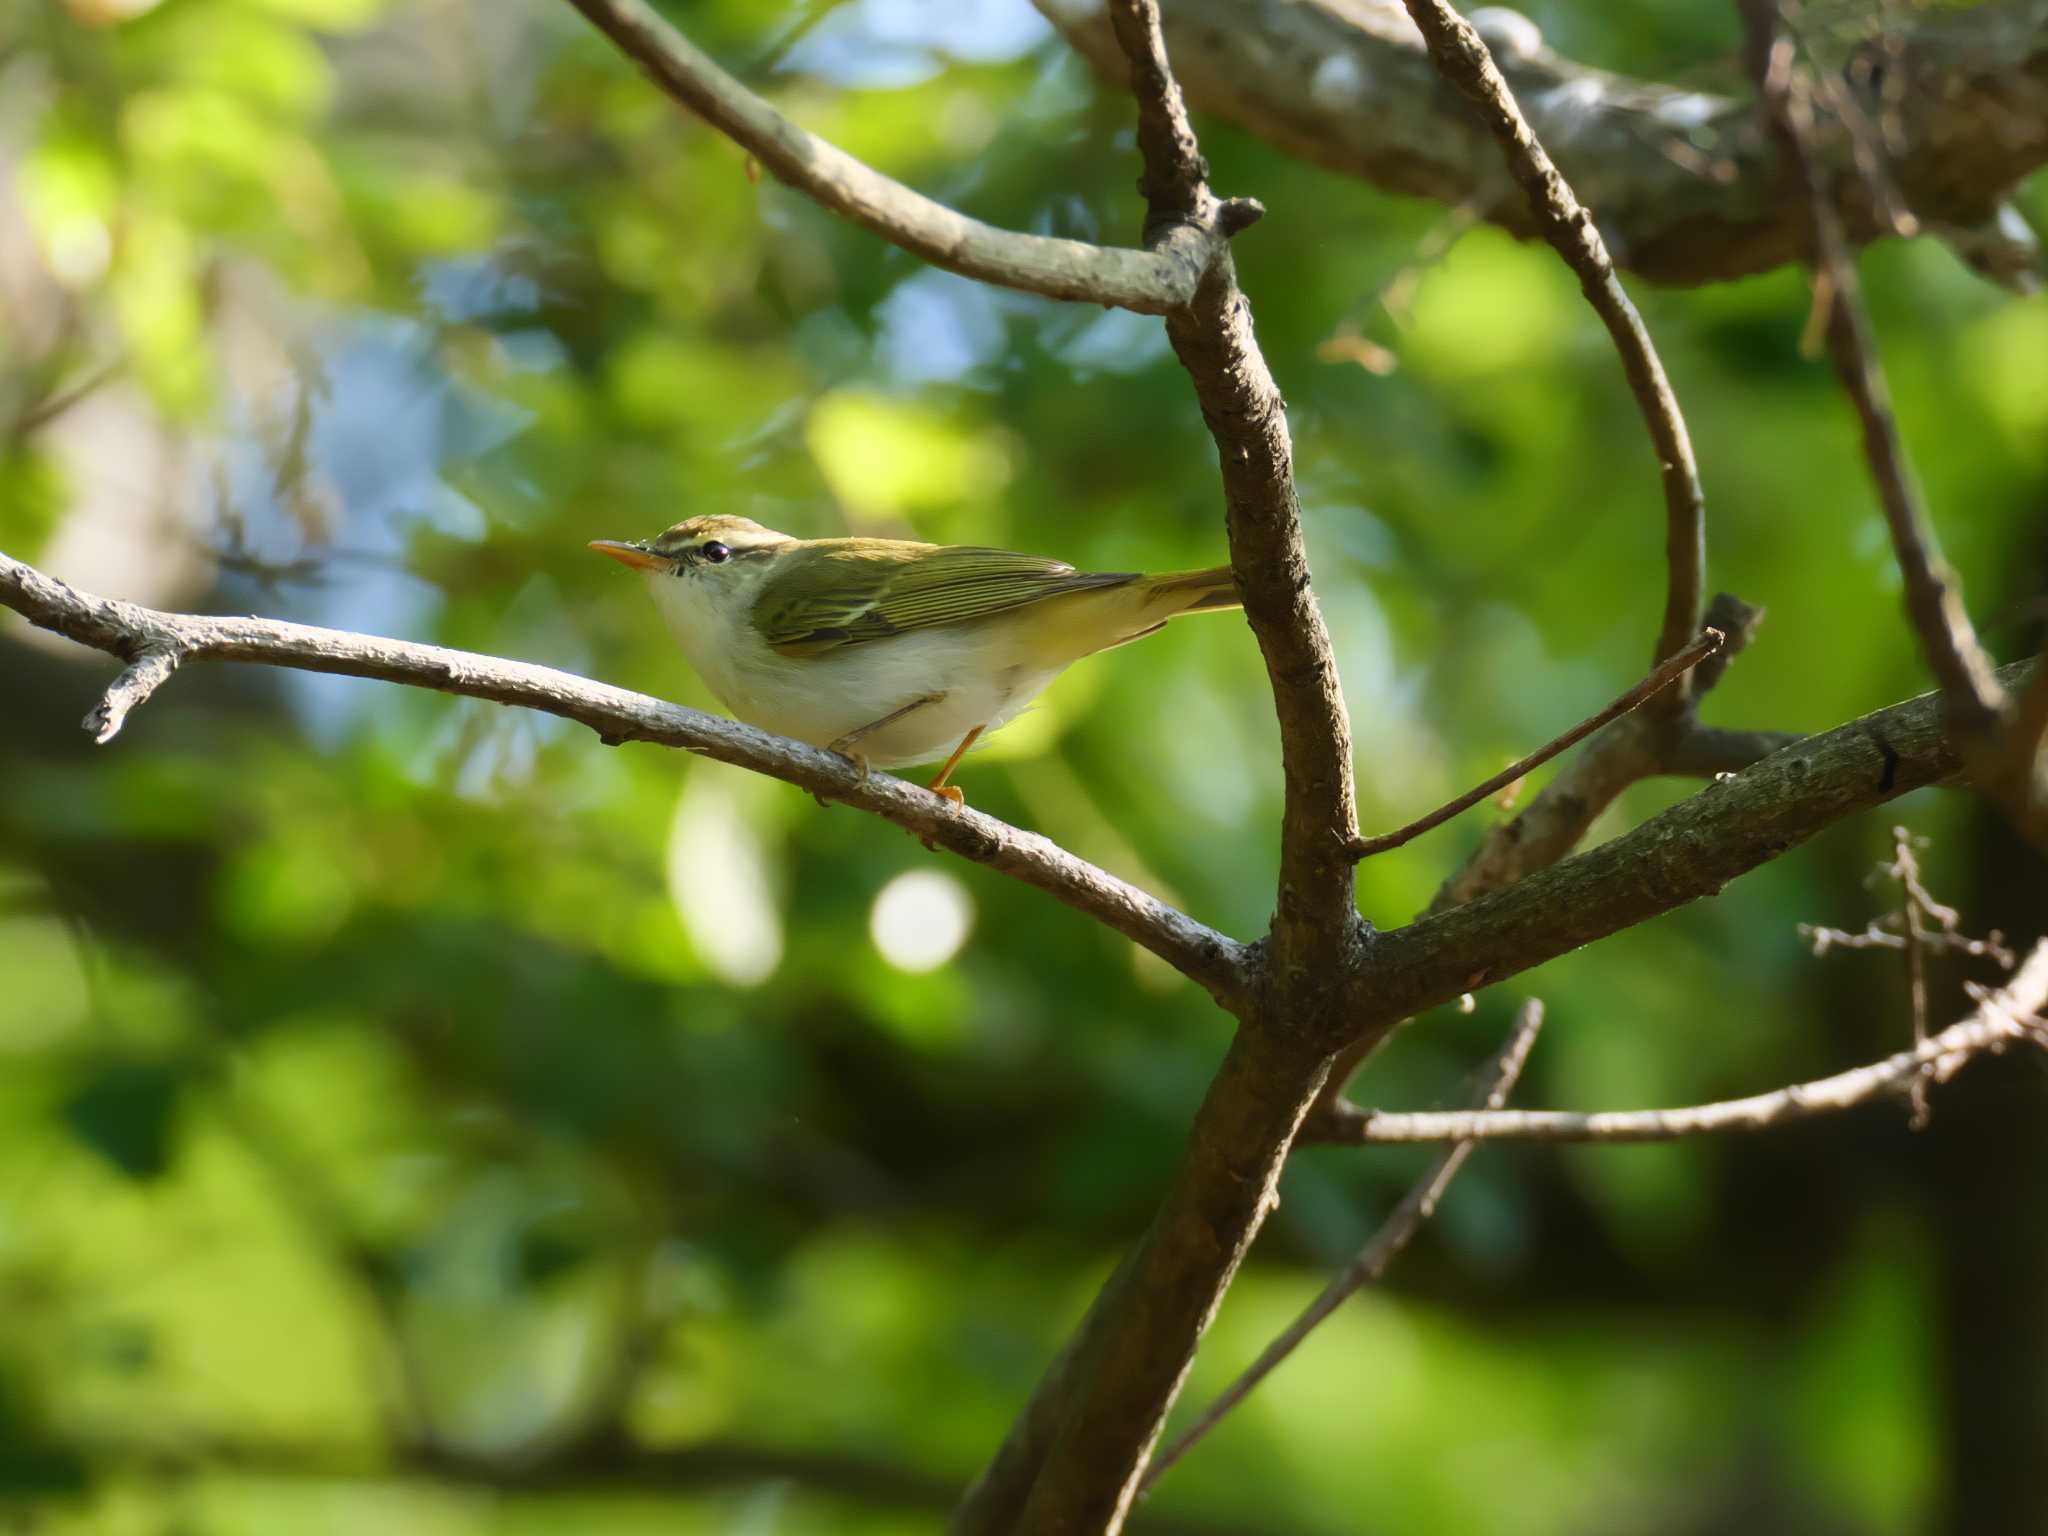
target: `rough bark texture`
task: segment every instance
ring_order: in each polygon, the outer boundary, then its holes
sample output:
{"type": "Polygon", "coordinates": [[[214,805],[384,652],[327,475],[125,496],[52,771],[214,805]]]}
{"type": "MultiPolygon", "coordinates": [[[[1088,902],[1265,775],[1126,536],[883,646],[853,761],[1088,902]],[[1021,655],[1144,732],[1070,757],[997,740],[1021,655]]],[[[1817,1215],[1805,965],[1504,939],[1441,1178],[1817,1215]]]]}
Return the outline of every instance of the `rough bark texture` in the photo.
{"type": "MultiPolygon", "coordinates": [[[[1463,207],[1524,237],[1538,227],[1486,132],[1438,75],[1399,0],[1165,0],[1165,31],[1179,79],[1191,103],[1313,163],[1386,189],[1463,207]]],[[[1511,11],[1483,9],[1474,18],[1538,137],[1596,217],[1619,265],[1657,283],[1687,285],[1732,279],[1798,260],[1805,248],[1805,215],[1745,97],[1688,90],[1595,70],[1550,50],[1535,23],[1511,11]]],[[[2040,256],[2024,225],[1998,228],[2003,201],[2022,177],[2048,158],[2048,0],[1991,0],[1982,4],[1906,11],[1896,50],[1876,45],[1850,61],[1844,87],[1896,103],[1902,149],[1887,166],[1888,180],[1919,220],[1957,238],[1963,254],[2000,281],[2016,281],[2040,256]]],[[[1855,167],[1851,135],[1831,121],[1814,145],[1848,238],[1862,244],[1887,231],[1888,219],[1855,167]]],[[[1122,80],[1126,71],[1100,10],[1060,0],[1036,2],[1103,74],[1122,80]]]]}

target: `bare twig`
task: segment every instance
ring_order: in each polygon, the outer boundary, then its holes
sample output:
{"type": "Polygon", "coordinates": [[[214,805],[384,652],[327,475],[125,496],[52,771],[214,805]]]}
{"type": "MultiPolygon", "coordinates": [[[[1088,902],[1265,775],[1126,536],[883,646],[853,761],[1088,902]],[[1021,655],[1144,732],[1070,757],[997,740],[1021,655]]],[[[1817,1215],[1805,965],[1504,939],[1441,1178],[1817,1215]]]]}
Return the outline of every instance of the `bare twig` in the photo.
{"type": "Polygon", "coordinates": [[[1140,251],[1001,230],[926,198],[790,122],[696,49],[643,0],[569,0],[621,50],[638,63],[665,92],[740,145],[777,178],[838,214],[941,268],[998,285],[1059,298],[1162,314],[1188,303],[1217,248],[1205,232],[1187,226],[1140,251]]]}
{"type": "Polygon", "coordinates": [[[1806,205],[1810,260],[1816,276],[1817,305],[1825,304],[1827,345],[1834,368],[1861,421],[1865,451],[1905,584],[1907,605],[1929,664],[1966,739],[1995,738],[2005,699],[1964,609],[1954,575],[1941,556],[1910,462],[1900,439],[1838,215],[1811,156],[1812,112],[1807,87],[1795,72],[1793,47],[1783,32],[1777,0],[1742,0],[1748,65],[1766,121],[1806,205]]]}
{"type": "MultiPolygon", "coordinates": [[[[1834,949],[1904,951],[1908,941],[1903,933],[1873,923],[1858,933],[1816,925],[1800,924],[1796,932],[1811,945],[1815,957],[1824,956],[1834,949]]],[[[1930,953],[1951,953],[1990,960],[2008,970],[2016,963],[2016,956],[2005,946],[2003,934],[1995,930],[1982,939],[1937,929],[1923,932],[1921,943],[1930,953]]]]}
{"type": "Polygon", "coordinates": [[[140,652],[106,689],[102,697],[81,723],[98,744],[104,745],[117,735],[130,712],[148,700],[174,673],[182,658],[182,650],[174,645],[151,645],[140,652]]]}
{"type": "MultiPolygon", "coordinates": [[[[1155,1459],[1140,1487],[1144,1492],[1231,1412],[1350,1295],[1381,1277],[1432,1214],[1474,1145],[1466,1140],[1446,1149],[1412,1188],[1366,1244],[1299,1317],[1155,1459]]],[[[1531,999],[1521,1009],[1508,1039],[1482,1071],[1477,1102],[1485,1110],[1499,1110],[1512,1091],[1544,1020],[1541,1000],[1531,999]]]]}
{"type": "Polygon", "coordinates": [[[1970,988],[1978,1006],[1968,1018],[1885,1060],[1828,1077],[1741,1099],[1668,1110],[1581,1113],[1532,1111],[1385,1113],[1342,1106],[1338,1114],[1318,1117],[1305,1132],[1323,1140],[1372,1145],[1491,1140],[1574,1142],[1657,1142],[1704,1134],[1752,1132],[1850,1109],[1891,1094],[1908,1094],[1922,1081],[1945,1082],[1979,1054],[1998,1052],[2014,1040],[2029,1039],[2048,1048],[2048,1028],[2037,1017],[2048,1003],[2048,939],[2037,943],[2018,972],[2000,989],[1970,988]]]}
{"type": "Polygon", "coordinates": [[[1393,832],[1355,840],[1351,846],[1351,857],[1361,860],[1398,847],[1453,818],[1536,769],[1593,732],[1633,710],[1678,680],[1681,676],[1720,648],[1725,636],[1710,627],[1685,648],[1661,663],[1640,683],[1602,709],[1486,781],[1421,818],[1393,832]]]}
{"type": "MultiPolygon", "coordinates": [[[[1404,0],[1437,68],[1479,111],[1528,200],[1538,231],[1578,276],[1585,295],[1611,336],[1657,454],[1666,506],[1668,576],[1665,609],[1653,660],[1662,661],[1680,652],[1699,630],[1705,566],[1705,507],[1699,474],[1685,421],[1647,328],[1621,285],[1601,233],[1531,129],[1481,34],[1444,0],[1404,0]]],[[[1682,686],[1667,701],[1670,713],[1682,713],[1690,694],[1682,686]]]]}
{"type": "MultiPolygon", "coordinates": [[[[1932,911],[1943,911],[1926,892],[1920,877],[1911,833],[1904,825],[1893,828],[1895,854],[1889,870],[1902,886],[1902,935],[1914,1047],[1924,1046],[1928,1037],[1929,1001],[1926,968],[1927,941],[1926,918],[1932,911]]],[[[1913,1127],[1924,1128],[1928,1115],[1925,1075],[1915,1079],[1909,1090],[1913,1127]]],[[[1947,927],[1953,929],[1960,917],[1949,911],[1947,927]]]]}
{"type": "Polygon", "coordinates": [[[885,818],[961,856],[1033,885],[1140,944],[1204,986],[1226,1006],[1241,1006],[1248,966],[1243,946],[1045,840],[971,809],[957,810],[938,797],[886,774],[863,775],[845,758],[728,720],[548,668],[456,650],[271,620],[172,614],[82,593],[0,553],[0,602],[43,627],[110,654],[135,660],[86,723],[103,741],[171,670],[169,657],[242,661],[389,681],[539,710],[585,724],[609,743],[644,741],[679,748],[757,771],[885,818]]]}
{"type": "MultiPolygon", "coordinates": [[[[1617,837],[1502,888],[1374,937],[1370,963],[1350,988],[1360,1038],[1369,1038],[1392,1022],[1508,977],[1613,932],[1625,907],[1627,925],[1721,890],[1729,881],[1798,845],[1824,825],[1964,772],[1963,749],[1944,729],[1944,700],[1933,693],[1799,741],[1617,837]]],[[[2034,662],[2000,669],[2006,686],[2025,686],[2034,662]]]]}

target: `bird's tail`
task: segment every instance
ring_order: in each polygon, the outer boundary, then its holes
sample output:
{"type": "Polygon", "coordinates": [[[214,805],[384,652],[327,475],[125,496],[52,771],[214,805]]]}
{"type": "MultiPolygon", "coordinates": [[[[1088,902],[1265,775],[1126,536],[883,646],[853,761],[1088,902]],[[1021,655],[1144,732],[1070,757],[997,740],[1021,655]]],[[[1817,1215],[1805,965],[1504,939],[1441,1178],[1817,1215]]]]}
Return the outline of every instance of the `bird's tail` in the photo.
{"type": "Polygon", "coordinates": [[[1150,607],[1169,618],[1184,613],[1235,609],[1241,606],[1232,571],[1228,565],[1204,570],[1165,574],[1151,578],[1149,589],[1150,607]]]}

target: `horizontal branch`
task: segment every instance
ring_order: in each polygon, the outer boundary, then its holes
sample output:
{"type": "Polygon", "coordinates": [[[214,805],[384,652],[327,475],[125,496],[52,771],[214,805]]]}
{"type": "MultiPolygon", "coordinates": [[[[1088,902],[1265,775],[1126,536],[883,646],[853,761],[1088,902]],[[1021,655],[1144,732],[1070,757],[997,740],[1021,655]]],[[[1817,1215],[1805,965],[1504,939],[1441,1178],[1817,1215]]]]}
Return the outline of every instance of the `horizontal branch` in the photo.
{"type": "Polygon", "coordinates": [[[1946,1081],[1973,1058],[2026,1038],[2048,1047],[2048,1034],[2035,1018],[2048,1003],[2048,940],[2042,940],[2005,987],[1983,993],[1974,1014],[1911,1048],[1864,1067],[1746,1098],[1675,1109],[1585,1113],[1509,1110],[1384,1113],[1340,1105],[1305,1128],[1304,1139],[1372,1145],[1493,1140],[1572,1142],[1646,1142],[1717,1133],[1752,1132],[1857,1107],[1884,1096],[1910,1093],[1917,1083],[1946,1081]]]}
{"type": "Polygon", "coordinates": [[[729,720],[550,668],[457,650],[273,620],[173,614],[79,592],[21,562],[0,553],[0,602],[43,628],[131,662],[85,723],[102,742],[114,735],[127,713],[186,659],[228,660],[368,678],[533,709],[585,724],[611,745],[634,740],[676,748],[755,771],[881,817],[942,848],[1036,887],[1131,939],[1205,987],[1226,1009],[1238,1006],[1249,975],[1245,948],[1136,887],[1074,856],[1048,840],[879,772],[864,778],[848,759],[729,720]]]}
{"type": "Polygon", "coordinates": [[[1152,314],[1169,314],[1189,302],[1220,244],[1196,228],[1166,232],[1146,250],[1104,247],[1078,241],[1008,231],[964,215],[905,186],[797,126],[715,64],[642,0],[569,0],[590,22],[642,68],[662,90],[739,145],[775,177],[825,207],[944,270],[1012,289],[1152,314]]]}
{"type": "MultiPolygon", "coordinates": [[[[1437,75],[1402,5],[1385,0],[1166,0],[1164,28],[1181,83],[1191,103],[1304,160],[1384,189],[1462,207],[1523,237],[1538,230],[1488,134],[1437,75]]],[[[1658,283],[1686,285],[1729,280],[1795,261],[1805,248],[1803,199],[1784,179],[1747,98],[1666,85],[1593,68],[1554,51],[1529,17],[1491,6],[1474,17],[1531,126],[1600,224],[1619,266],[1658,283]]],[[[1889,189],[1986,275],[2018,287],[2033,276],[2039,248],[2005,200],[2022,178],[2048,160],[2048,0],[1981,0],[1980,4],[1898,9],[1899,24],[1862,46],[1872,67],[1883,70],[1882,109],[1899,127],[1899,150],[1886,166],[1889,189]]],[[[1847,235],[1859,245],[1888,231],[1890,220],[1855,167],[1854,136],[1830,121],[1814,146],[1847,235]]],[[[1121,81],[1125,67],[1098,7],[1034,0],[1101,73],[1121,81]]]]}
{"type": "MultiPolygon", "coordinates": [[[[1783,854],[1826,827],[1921,787],[1959,776],[1965,766],[1958,745],[1945,734],[1943,698],[1929,693],[1795,743],[1742,771],[1706,785],[1699,793],[1619,837],[1499,889],[1378,936],[1351,990],[1353,1027],[1363,1036],[1695,900],[1718,893],[1729,881],[1783,854]]],[[[2037,663],[2028,661],[1999,670],[2003,687],[2024,687],[2037,663]]]]}

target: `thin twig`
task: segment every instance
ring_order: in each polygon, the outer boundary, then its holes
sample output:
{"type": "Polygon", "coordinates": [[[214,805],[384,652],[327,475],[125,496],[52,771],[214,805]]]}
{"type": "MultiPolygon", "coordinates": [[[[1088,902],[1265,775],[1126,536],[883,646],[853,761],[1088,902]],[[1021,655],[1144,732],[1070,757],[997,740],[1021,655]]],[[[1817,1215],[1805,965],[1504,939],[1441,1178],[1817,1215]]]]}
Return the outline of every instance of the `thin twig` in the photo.
{"type": "Polygon", "coordinates": [[[87,723],[103,741],[170,671],[169,657],[239,661],[376,679],[540,710],[586,725],[610,745],[637,740],[679,748],[751,769],[876,815],[968,859],[1033,885],[1138,943],[1207,988],[1226,1007],[1239,1005],[1248,970],[1244,946],[1050,842],[971,809],[958,809],[921,788],[880,772],[865,775],[846,758],[729,720],[545,667],[451,649],[272,620],[173,614],[86,594],[0,553],[0,603],[47,629],[124,659],[135,658],[87,723]]]}
{"type": "Polygon", "coordinates": [[[1969,1018],[1879,1062],[1752,1097],[1675,1109],[1586,1113],[1530,1111],[1383,1113],[1341,1104],[1304,1127],[1304,1139],[1367,1145],[1500,1140],[1563,1142],[1651,1142],[1706,1134],[1754,1132],[1850,1109],[1888,1095],[1906,1093],[1925,1080],[1945,1082],[1977,1055],[1997,1052],[2015,1040],[2029,1039],[2048,1048],[2048,1027],[2037,1017],[2048,1003],[2048,940],[2041,940],[2011,979],[2000,989],[1970,988],[1978,1004],[1969,1018]]]}
{"type": "MultiPolygon", "coordinates": [[[[1929,904],[1923,905],[1923,888],[1909,830],[1903,826],[1895,826],[1893,872],[1903,888],[1902,923],[1903,947],[1914,1045],[1916,1049],[1924,1046],[1928,1037],[1929,1002],[1926,969],[1926,916],[1929,904]]],[[[1928,1120],[1927,1081],[1925,1075],[1916,1078],[1908,1090],[1913,1128],[1923,1128],[1928,1120]]]]}
{"type": "Polygon", "coordinates": [[[1742,0],[1746,37],[1746,60],[1766,122],[1806,203],[1810,259],[1826,309],[1826,340],[1834,369],[1861,422],[1865,454],[1879,496],[1906,591],[1907,606],[1930,666],[1965,738],[1991,739],[1996,733],[2005,698],[1962,603],[1954,574],[1943,560],[1895,420],[1839,217],[1808,148],[1813,119],[1807,88],[1795,71],[1794,50],[1783,29],[1777,0],[1742,0]]]}
{"type": "MultiPolygon", "coordinates": [[[[1903,933],[1887,929],[1875,921],[1859,933],[1817,925],[1799,924],[1797,930],[1799,936],[1810,944],[1815,957],[1822,957],[1834,950],[1904,950],[1908,941],[1903,933]]],[[[1990,960],[2009,971],[2017,962],[2017,957],[2004,945],[2004,935],[1995,929],[1982,939],[1937,929],[1923,932],[1922,945],[1929,953],[1949,953],[1990,960]]]]}
{"type": "Polygon", "coordinates": [[[143,650],[107,687],[102,698],[82,721],[83,728],[92,733],[95,743],[104,745],[118,734],[130,712],[147,701],[174,673],[182,658],[182,651],[175,645],[153,645],[143,650]]]}
{"type": "Polygon", "coordinates": [[[1189,226],[1141,251],[1013,232],[967,217],[904,186],[792,123],[698,50],[642,0],[569,0],[668,94],[738,144],[777,178],[836,213],[948,271],[1022,291],[1162,315],[1188,303],[1219,246],[1206,232],[1189,226]]]}
{"type": "Polygon", "coordinates": [[[1486,781],[1421,818],[1393,832],[1357,839],[1351,845],[1352,858],[1361,860],[1398,847],[1453,818],[1521,778],[1602,727],[1641,706],[1720,648],[1725,638],[1719,630],[1707,629],[1687,646],[1661,663],[1640,683],[1602,709],[1486,781]]]}
{"type": "MultiPolygon", "coordinates": [[[[1448,1186],[1472,1150],[1474,1144],[1467,1140],[1445,1149],[1381,1225],[1370,1240],[1297,1319],[1155,1459],[1141,1484],[1141,1495],[1230,1413],[1350,1295],[1380,1278],[1433,1213],[1448,1186]]],[[[1521,1009],[1508,1039],[1481,1072],[1481,1087],[1475,1101],[1486,1110],[1498,1110],[1506,1101],[1525,1064],[1545,1017],[1541,1000],[1531,999],[1521,1009]]]]}
{"type": "MultiPolygon", "coordinates": [[[[1655,449],[1660,468],[1667,518],[1667,594],[1654,660],[1662,661],[1679,653],[1699,630],[1705,567],[1705,506],[1698,468],[1683,415],[1648,330],[1622,286],[1600,231],[1535,135],[1479,32],[1444,0],[1404,0],[1439,72],[1477,107],[1528,200],[1539,231],[1578,276],[1582,290],[1612,338],[1655,449]]],[[[1668,702],[1671,714],[1683,713],[1689,692],[1681,688],[1668,702]]]]}

